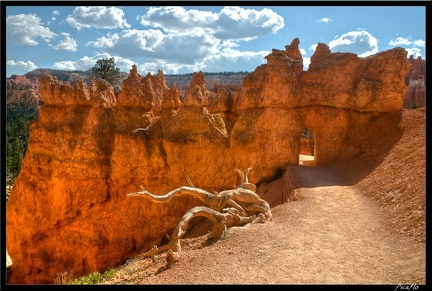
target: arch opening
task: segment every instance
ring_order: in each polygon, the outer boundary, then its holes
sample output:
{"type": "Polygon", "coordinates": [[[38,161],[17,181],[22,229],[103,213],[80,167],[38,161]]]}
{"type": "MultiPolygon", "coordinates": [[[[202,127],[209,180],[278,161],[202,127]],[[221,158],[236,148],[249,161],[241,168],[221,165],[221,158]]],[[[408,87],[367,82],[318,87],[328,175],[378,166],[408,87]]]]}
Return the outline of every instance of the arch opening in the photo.
{"type": "Polygon", "coordinates": [[[315,141],[314,132],[313,128],[305,128],[302,133],[300,139],[299,165],[306,166],[314,166],[315,164],[315,141]]]}

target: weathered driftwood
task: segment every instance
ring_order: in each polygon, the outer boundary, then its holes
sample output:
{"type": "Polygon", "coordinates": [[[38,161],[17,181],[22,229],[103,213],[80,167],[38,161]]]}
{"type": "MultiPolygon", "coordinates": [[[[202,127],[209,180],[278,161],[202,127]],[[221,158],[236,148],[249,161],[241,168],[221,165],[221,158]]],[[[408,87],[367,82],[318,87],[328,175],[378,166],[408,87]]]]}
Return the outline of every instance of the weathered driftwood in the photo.
{"type": "Polygon", "coordinates": [[[248,181],[248,174],[251,168],[248,168],[244,173],[235,167],[235,170],[240,178],[240,184],[234,189],[212,194],[202,189],[194,187],[187,176],[187,180],[190,186],[184,186],[176,189],[164,195],[160,196],[152,194],[141,187],[142,191],[128,194],[128,196],[138,196],[143,197],[157,203],[164,203],[170,201],[173,197],[187,195],[194,197],[202,201],[205,206],[200,206],[194,207],[185,213],[172,234],[169,244],[158,248],[154,248],[148,252],[149,256],[154,257],[155,252],[161,252],[170,249],[175,252],[181,251],[180,239],[186,232],[190,221],[194,218],[200,216],[207,218],[213,222],[213,228],[210,234],[210,239],[216,240],[224,236],[226,229],[235,226],[240,226],[249,223],[262,223],[272,218],[272,214],[268,203],[256,194],[256,186],[248,181]]]}

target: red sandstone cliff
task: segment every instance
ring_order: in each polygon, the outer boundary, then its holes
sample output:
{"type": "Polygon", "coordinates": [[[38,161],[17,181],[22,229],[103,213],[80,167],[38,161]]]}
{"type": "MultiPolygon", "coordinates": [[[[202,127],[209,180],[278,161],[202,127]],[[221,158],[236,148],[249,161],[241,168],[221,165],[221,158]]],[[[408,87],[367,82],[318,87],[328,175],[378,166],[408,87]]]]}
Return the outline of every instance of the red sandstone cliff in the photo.
{"type": "Polygon", "coordinates": [[[419,57],[414,60],[412,54],[408,60],[412,67],[408,72],[406,76],[405,81],[407,88],[404,98],[404,108],[409,108],[422,107],[426,106],[426,85],[425,81],[426,71],[426,62],[419,57]]]}
{"type": "Polygon", "coordinates": [[[406,85],[408,85],[410,81],[411,80],[415,80],[419,79],[421,75],[425,75],[426,73],[426,61],[419,57],[415,60],[412,54],[408,59],[409,63],[411,64],[411,68],[407,73],[405,79],[406,85]]]}
{"type": "Polygon", "coordinates": [[[223,89],[215,95],[207,92],[203,73],[195,73],[183,100],[179,98],[176,86],[168,88],[161,70],[156,76],[140,76],[133,67],[116,100],[112,87],[102,80],[92,80],[89,86],[78,80],[73,87],[47,75],[40,80],[40,92],[43,103],[38,120],[31,124],[28,150],[7,205],[7,249],[13,261],[11,283],[52,283],[57,274],[71,268],[76,277],[113,267],[163,241],[166,233],[171,234],[182,215],[200,201],[190,198],[181,200],[176,198],[165,204],[154,204],[145,200],[127,198],[126,194],[139,190],[140,184],[152,193],[161,194],[186,184],[186,175],[198,187],[211,192],[229,189],[237,182],[233,168],[245,169],[251,166],[249,181],[258,185],[264,181],[269,181],[291,164],[298,164],[302,133],[306,127],[314,130],[314,152],[316,165],[354,156],[374,147],[369,141],[370,135],[379,136],[388,125],[397,126],[401,116],[405,86],[405,76],[410,66],[404,49],[397,48],[364,58],[348,53],[331,53],[326,44],[319,44],[307,72],[303,72],[298,38],[282,50],[275,50],[266,57],[266,63],[244,78],[242,92],[238,95],[223,89]]]}

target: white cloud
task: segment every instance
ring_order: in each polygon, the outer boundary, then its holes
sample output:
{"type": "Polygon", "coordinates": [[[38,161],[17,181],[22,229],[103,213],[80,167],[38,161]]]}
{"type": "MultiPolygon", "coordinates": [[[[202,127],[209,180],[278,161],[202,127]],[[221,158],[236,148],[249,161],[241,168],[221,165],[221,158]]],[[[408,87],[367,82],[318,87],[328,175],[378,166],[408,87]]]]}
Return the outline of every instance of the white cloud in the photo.
{"type": "Polygon", "coordinates": [[[356,54],[360,57],[365,57],[374,54],[378,52],[378,43],[377,39],[368,32],[364,30],[360,30],[356,31],[352,31],[344,34],[338,38],[333,40],[328,44],[332,52],[348,52],[356,54]]]}
{"type": "Polygon", "coordinates": [[[128,57],[133,57],[146,56],[146,52],[150,52],[154,51],[158,44],[163,40],[164,36],[161,31],[157,30],[140,30],[132,29],[130,30],[125,30],[120,33],[110,34],[103,36],[95,41],[88,42],[87,45],[91,45],[96,47],[103,48],[111,52],[115,52],[128,57]]]}
{"type": "Polygon", "coordinates": [[[129,72],[132,68],[132,66],[136,63],[128,59],[119,57],[115,57],[115,61],[116,65],[120,70],[120,71],[125,72],[129,72]]]}
{"type": "Polygon", "coordinates": [[[224,40],[221,45],[224,47],[228,48],[239,47],[239,44],[237,42],[229,40],[224,40]]]}
{"type": "Polygon", "coordinates": [[[409,38],[397,37],[396,40],[390,40],[389,44],[393,46],[397,46],[404,45],[408,46],[411,45],[422,47],[425,47],[425,41],[423,40],[411,40],[411,38],[409,38]]]}
{"type": "Polygon", "coordinates": [[[195,9],[187,10],[182,7],[174,6],[175,7],[165,6],[163,7],[150,7],[145,15],[137,18],[142,25],[151,27],[160,28],[168,32],[179,32],[183,33],[188,30],[194,29],[198,27],[208,28],[208,23],[214,22],[217,18],[217,14],[211,12],[194,10],[195,9]]]}
{"type": "Polygon", "coordinates": [[[99,57],[93,56],[95,57],[89,57],[85,56],[82,58],[76,61],[65,61],[55,62],[53,66],[54,69],[65,70],[81,70],[85,71],[92,68],[96,63],[96,62],[100,57],[100,59],[104,58],[108,58],[111,56],[108,54],[100,54],[99,57]]]}
{"type": "Polygon", "coordinates": [[[53,69],[66,70],[80,70],[85,71],[94,67],[98,59],[104,59],[114,57],[116,66],[120,68],[120,71],[127,72],[131,69],[134,62],[128,59],[116,56],[113,56],[107,53],[98,53],[92,57],[85,56],[78,60],[74,61],[62,61],[54,63],[53,69]]]}
{"type": "Polygon", "coordinates": [[[48,28],[41,25],[40,18],[33,14],[20,14],[18,15],[8,16],[6,20],[6,40],[14,43],[24,45],[30,45],[34,46],[40,44],[36,39],[41,37],[44,41],[48,42],[57,35],[48,28]]]}
{"type": "Polygon", "coordinates": [[[237,41],[251,39],[260,35],[275,33],[284,26],[283,18],[271,10],[266,8],[259,11],[252,9],[245,9],[237,7],[225,7],[218,13],[194,10],[187,10],[182,7],[171,7],[150,7],[145,15],[137,18],[143,25],[152,27],[156,29],[138,30],[134,29],[124,30],[120,33],[108,34],[86,44],[103,49],[107,52],[127,58],[137,57],[154,58],[156,63],[171,63],[175,62],[184,66],[194,66],[199,63],[205,58],[209,58],[214,54],[218,55],[224,49],[238,47],[237,41]]]}
{"type": "Polygon", "coordinates": [[[305,49],[301,48],[299,48],[301,55],[305,55],[307,53],[305,49]]]}
{"type": "Polygon", "coordinates": [[[408,57],[412,55],[415,59],[422,56],[421,51],[418,47],[425,47],[426,44],[424,40],[412,40],[411,37],[405,38],[401,37],[397,37],[396,40],[390,40],[389,45],[395,46],[399,46],[404,47],[406,51],[407,50],[408,54],[407,55],[408,57]]]}
{"type": "Polygon", "coordinates": [[[245,9],[238,7],[224,7],[219,14],[219,18],[217,24],[214,28],[217,28],[214,33],[215,36],[222,39],[239,39],[253,37],[275,33],[284,27],[284,19],[270,9],[266,8],[260,11],[249,9],[245,9]]]}
{"type": "Polygon", "coordinates": [[[310,62],[310,57],[306,58],[303,58],[303,70],[306,71],[307,71],[311,61],[310,62]]]}
{"type": "Polygon", "coordinates": [[[314,51],[316,50],[317,44],[314,44],[310,46],[309,49],[309,50],[314,51]]]}
{"type": "MultiPolygon", "coordinates": [[[[209,55],[209,56],[192,64],[177,64],[164,60],[153,60],[150,62],[145,62],[141,64],[136,64],[138,68],[138,72],[142,75],[146,75],[147,73],[156,74],[158,70],[162,70],[166,74],[182,74],[201,71],[208,72],[239,71],[251,71],[256,70],[257,64],[263,64],[266,62],[264,57],[270,53],[269,51],[252,52],[252,51],[245,52],[226,48],[223,52],[216,54],[209,55]]],[[[130,65],[128,71],[131,67],[130,65]]]]}
{"type": "MultiPolygon", "coordinates": [[[[154,28],[142,30],[127,29],[117,33],[109,33],[85,44],[100,48],[108,54],[116,55],[127,60],[131,58],[147,58],[152,60],[141,65],[136,64],[141,70],[156,73],[158,69],[171,74],[176,73],[186,73],[197,70],[224,71],[228,70],[226,63],[236,72],[236,65],[242,67],[242,70],[255,70],[257,61],[261,63],[265,62],[264,56],[270,52],[243,52],[232,49],[239,46],[236,41],[250,39],[257,36],[274,33],[284,26],[283,18],[271,10],[266,8],[259,11],[252,9],[245,9],[237,7],[225,7],[218,13],[169,6],[167,7],[149,8],[145,15],[137,18],[143,25],[154,28]],[[251,61],[256,65],[250,65],[251,61]]],[[[126,71],[130,70],[129,62],[125,62],[128,66],[126,71]]]]}
{"type": "Polygon", "coordinates": [[[7,64],[7,66],[20,68],[26,70],[26,71],[30,71],[36,69],[37,67],[33,62],[29,61],[25,62],[26,61],[19,61],[15,62],[14,60],[8,60],[6,64],[7,64]]]}
{"type": "Polygon", "coordinates": [[[424,47],[426,46],[426,42],[423,40],[415,40],[413,43],[413,45],[417,46],[424,47]]]}
{"type": "Polygon", "coordinates": [[[62,70],[69,70],[71,71],[76,70],[75,65],[73,61],[61,61],[63,62],[58,62],[54,63],[53,68],[53,69],[62,70]]]}
{"type": "Polygon", "coordinates": [[[328,22],[332,22],[333,20],[329,18],[323,18],[319,20],[316,21],[318,22],[322,22],[327,23],[328,22]]]}
{"type": "Polygon", "coordinates": [[[412,55],[414,59],[418,59],[417,58],[422,56],[421,54],[421,50],[418,48],[405,48],[405,49],[408,53],[407,52],[407,57],[410,57],[412,55]]]}
{"type": "Polygon", "coordinates": [[[145,75],[149,73],[153,75],[157,74],[158,70],[162,70],[164,74],[177,74],[190,73],[195,71],[193,65],[181,65],[169,63],[159,62],[146,62],[143,64],[139,64],[137,69],[141,75],[145,75]]]}
{"type": "Polygon", "coordinates": [[[209,55],[216,53],[218,50],[219,40],[209,35],[195,36],[187,35],[183,36],[171,35],[165,37],[158,47],[156,49],[153,55],[154,58],[167,60],[171,62],[178,62],[184,64],[193,64],[209,55]]]}
{"type": "Polygon", "coordinates": [[[188,10],[178,6],[174,7],[166,7],[150,8],[146,14],[138,18],[142,25],[158,28],[162,28],[166,32],[170,32],[178,34],[188,34],[192,35],[196,34],[200,35],[205,34],[212,35],[219,39],[224,40],[235,39],[239,40],[241,39],[245,40],[252,39],[258,36],[275,33],[280,29],[284,27],[284,19],[270,9],[265,8],[260,11],[252,9],[245,9],[238,7],[225,7],[218,13],[194,10],[195,9],[188,10]],[[197,27],[201,28],[198,31],[197,27]]]}
{"type": "Polygon", "coordinates": [[[396,40],[392,40],[388,43],[391,45],[397,46],[398,45],[410,45],[411,43],[412,42],[408,40],[408,39],[400,37],[399,36],[396,40]]]}
{"type": "Polygon", "coordinates": [[[268,55],[269,51],[255,52],[245,52],[230,50],[218,54],[214,54],[207,57],[194,64],[177,64],[166,62],[162,60],[154,62],[147,62],[138,66],[139,71],[143,76],[149,72],[155,75],[160,68],[165,74],[181,74],[201,71],[208,72],[239,71],[252,71],[256,69],[258,63],[264,64],[265,62],[264,56],[268,55]]]}
{"type": "Polygon", "coordinates": [[[124,28],[124,27],[129,28],[130,26],[126,21],[124,17],[124,11],[119,8],[115,7],[106,8],[105,6],[91,6],[89,7],[81,6],[75,8],[72,13],[73,14],[67,16],[66,21],[72,26],[79,30],[82,28],[101,28],[105,29],[124,28]]]}
{"type": "MultiPolygon", "coordinates": [[[[143,57],[154,58],[162,60],[179,62],[183,64],[192,64],[205,57],[210,54],[217,52],[220,41],[209,35],[176,35],[178,34],[167,35],[158,30],[151,29],[147,30],[140,30],[132,29],[122,31],[121,33],[109,34],[87,44],[103,49],[110,53],[114,53],[126,58],[137,57],[143,57]]],[[[232,45],[231,42],[226,44],[232,45]]]]}
{"type": "Polygon", "coordinates": [[[54,15],[60,15],[60,11],[56,10],[55,10],[51,13],[54,15]]]}
{"type": "Polygon", "coordinates": [[[54,49],[59,50],[64,50],[73,52],[77,51],[77,45],[78,47],[76,40],[71,37],[70,36],[68,33],[62,33],[63,36],[65,36],[64,39],[59,42],[54,48],[54,49]]]}
{"type": "Polygon", "coordinates": [[[267,51],[261,51],[257,52],[249,51],[242,51],[236,50],[229,48],[225,48],[222,52],[217,54],[213,54],[205,58],[196,66],[196,70],[200,70],[208,72],[238,71],[240,67],[242,71],[254,71],[256,67],[262,64],[266,63],[265,57],[271,52],[267,51]]]}

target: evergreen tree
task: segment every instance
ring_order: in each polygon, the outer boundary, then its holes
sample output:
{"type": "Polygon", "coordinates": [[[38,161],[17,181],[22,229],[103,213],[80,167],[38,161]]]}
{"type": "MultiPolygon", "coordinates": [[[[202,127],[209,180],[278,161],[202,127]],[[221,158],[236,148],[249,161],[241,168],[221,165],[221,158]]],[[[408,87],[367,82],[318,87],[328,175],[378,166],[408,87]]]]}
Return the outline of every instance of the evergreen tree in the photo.
{"type": "Polygon", "coordinates": [[[17,177],[20,170],[23,156],[22,152],[22,147],[20,139],[17,137],[15,137],[11,144],[10,161],[10,165],[9,172],[11,176],[12,179],[15,179],[17,177]]]}
{"type": "Polygon", "coordinates": [[[20,101],[11,103],[6,105],[6,174],[11,183],[18,175],[21,169],[21,164],[26,152],[29,134],[28,129],[28,123],[38,118],[38,109],[37,104],[33,103],[34,104],[29,103],[27,98],[24,98],[20,101]]]}
{"type": "Polygon", "coordinates": [[[101,78],[107,81],[114,86],[121,76],[120,75],[120,69],[116,67],[114,56],[110,58],[102,59],[98,59],[95,65],[92,69],[93,72],[97,78],[101,78]]]}

